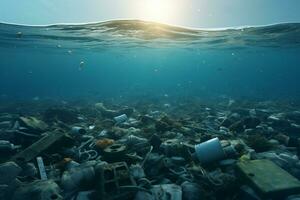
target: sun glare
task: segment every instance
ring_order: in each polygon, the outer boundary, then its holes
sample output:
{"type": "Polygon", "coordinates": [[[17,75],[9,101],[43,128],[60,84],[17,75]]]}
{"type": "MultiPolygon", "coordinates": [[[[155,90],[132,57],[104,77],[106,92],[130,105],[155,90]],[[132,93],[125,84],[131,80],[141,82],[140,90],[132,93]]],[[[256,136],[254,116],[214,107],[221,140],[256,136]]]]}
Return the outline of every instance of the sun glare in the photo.
{"type": "Polygon", "coordinates": [[[169,23],[175,21],[176,15],[179,15],[176,4],[176,1],[172,0],[143,0],[145,1],[141,1],[141,8],[139,8],[141,18],[147,20],[165,23],[169,23]]]}

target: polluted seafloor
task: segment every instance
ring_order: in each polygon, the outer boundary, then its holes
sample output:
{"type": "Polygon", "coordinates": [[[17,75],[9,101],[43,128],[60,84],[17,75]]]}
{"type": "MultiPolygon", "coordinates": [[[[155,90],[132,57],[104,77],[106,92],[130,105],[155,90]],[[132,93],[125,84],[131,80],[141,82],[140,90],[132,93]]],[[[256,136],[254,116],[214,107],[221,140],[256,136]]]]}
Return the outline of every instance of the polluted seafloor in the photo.
{"type": "Polygon", "coordinates": [[[88,24],[37,26],[26,26],[0,23],[0,199],[11,200],[55,200],[59,199],[76,200],[120,199],[149,200],[300,200],[300,162],[298,157],[300,152],[300,23],[273,24],[265,26],[199,30],[134,20],[120,20],[88,24]]]}

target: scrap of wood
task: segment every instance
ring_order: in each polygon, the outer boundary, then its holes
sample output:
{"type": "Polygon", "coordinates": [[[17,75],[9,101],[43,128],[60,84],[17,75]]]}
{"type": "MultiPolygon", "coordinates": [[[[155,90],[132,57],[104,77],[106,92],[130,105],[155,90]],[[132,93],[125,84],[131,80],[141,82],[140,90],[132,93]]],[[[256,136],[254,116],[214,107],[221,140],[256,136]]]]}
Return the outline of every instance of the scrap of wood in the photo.
{"type": "Polygon", "coordinates": [[[58,131],[54,131],[56,132],[51,132],[47,133],[47,135],[43,137],[39,140],[28,147],[14,156],[13,156],[11,160],[17,162],[26,162],[30,161],[40,154],[42,152],[48,148],[63,137],[65,134],[65,133],[58,131]]]}

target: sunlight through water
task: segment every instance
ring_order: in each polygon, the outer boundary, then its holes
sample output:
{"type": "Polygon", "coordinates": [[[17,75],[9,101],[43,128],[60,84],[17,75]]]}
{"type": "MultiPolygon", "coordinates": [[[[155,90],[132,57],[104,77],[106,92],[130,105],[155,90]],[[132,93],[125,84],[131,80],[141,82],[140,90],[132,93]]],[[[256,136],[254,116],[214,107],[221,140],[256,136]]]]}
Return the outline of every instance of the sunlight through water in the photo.
{"type": "Polygon", "coordinates": [[[179,2],[175,0],[162,0],[164,1],[158,0],[145,0],[140,2],[138,11],[140,16],[142,19],[152,21],[164,23],[171,23],[175,22],[179,18],[181,14],[179,9],[182,3],[182,1],[179,2]]]}

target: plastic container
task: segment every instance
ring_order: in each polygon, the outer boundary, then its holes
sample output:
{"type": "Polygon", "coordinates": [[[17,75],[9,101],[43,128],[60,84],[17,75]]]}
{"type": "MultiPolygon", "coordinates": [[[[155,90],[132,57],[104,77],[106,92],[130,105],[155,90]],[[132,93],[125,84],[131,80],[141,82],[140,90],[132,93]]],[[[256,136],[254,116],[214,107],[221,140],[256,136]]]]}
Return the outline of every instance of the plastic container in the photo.
{"type": "Polygon", "coordinates": [[[115,122],[118,124],[122,123],[128,120],[128,118],[126,114],[122,114],[122,115],[115,117],[114,118],[115,122]]]}
{"type": "Polygon", "coordinates": [[[182,190],[180,186],[173,184],[163,184],[161,185],[157,185],[153,186],[153,189],[151,190],[155,197],[154,199],[161,199],[166,200],[164,199],[181,200],[182,198],[182,190]]]}
{"type": "Polygon", "coordinates": [[[74,135],[82,135],[86,133],[86,130],[83,128],[78,126],[74,126],[73,128],[72,126],[71,133],[74,135]]]}
{"type": "Polygon", "coordinates": [[[195,153],[197,158],[200,162],[202,164],[206,164],[214,162],[222,159],[225,158],[225,154],[222,147],[219,139],[218,138],[214,138],[205,142],[195,145],[195,153]]]}

